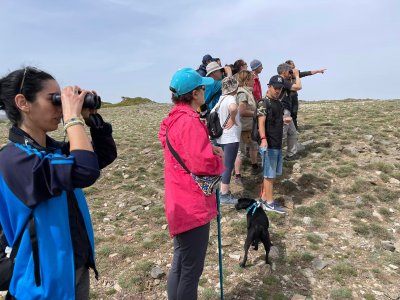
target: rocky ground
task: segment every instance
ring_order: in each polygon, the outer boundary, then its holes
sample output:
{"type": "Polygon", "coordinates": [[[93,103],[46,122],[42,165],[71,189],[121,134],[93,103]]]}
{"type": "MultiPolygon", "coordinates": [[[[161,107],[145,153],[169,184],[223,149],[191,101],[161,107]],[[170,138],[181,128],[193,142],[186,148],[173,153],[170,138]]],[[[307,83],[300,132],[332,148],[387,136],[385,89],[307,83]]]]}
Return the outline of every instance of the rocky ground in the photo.
{"type": "MultiPolygon", "coordinates": [[[[271,239],[274,245],[271,251],[271,265],[264,264],[265,254],[262,247],[257,251],[250,250],[247,268],[239,268],[246,231],[246,211],[236,211],[233,207],[223,206],[221,210],[222,222],[224,292],[227,299],[400,299],[400,115],[400,101],[336,101],[336,102],[301,103],[299,140],[303,146],[299,160],[284,163],[284,174],[276,185],[277,196],[287,208],[288,216],[269,213],[271,239]]],[[[120,158],[103,171],[101,179],[93,186],[85,190],[91,210],[97,243],[97,262],[101,280],[91,280],[91,299],[166,299],[166,279],[172,256],[172,242],[169,237],[163,207],[163,153],[157,137],[160,122],[168,113],[171,105],[159,104],[146,104],[135,106],[103,109],[103,116],[112,122],[120,158]]],[[[206,263],[199,289],[199,299],[220,299],[217,237],[217,223],[213,220],[206,263]]],[[[231,187],[237,196],[258,197],[262,177],[250,175],[249,165],[244,164],[244,185],[231,187]]],[[[6,124],[0,123],[0,144],[6,142],[6,124]]],[[[55,136],[62,137],[59,131],[55,136]]]]}

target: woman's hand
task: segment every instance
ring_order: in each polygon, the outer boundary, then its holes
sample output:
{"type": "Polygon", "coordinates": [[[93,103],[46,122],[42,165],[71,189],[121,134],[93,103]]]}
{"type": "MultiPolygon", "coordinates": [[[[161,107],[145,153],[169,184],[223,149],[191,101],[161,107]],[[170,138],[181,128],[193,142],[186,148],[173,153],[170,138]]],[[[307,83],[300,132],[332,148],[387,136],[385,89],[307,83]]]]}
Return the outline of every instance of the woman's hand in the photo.
{"type": "Polygon", "coordinates": [[[235,120],[230,117],[225,126],[224,129],[229,129],[233,127],[235,124],[236,126],[235,120]]]}
{"type": "Polygon", "coordinates": [[[81,116],[82,108],[85,96],[89,91],[82,90],[77,86],[71,87],[73,86],[68,86],[63,88],[61,95],[61,99],[63,115],[64,122],[72,118],[81,116]]]}
{"type": "Polygon", "coordinates": [[[224,153],[222,148],[221,147],[213,146],[212,145],[213,149],[213,154],[221,157],[222,158],[224,157],[224,153]]]}
{"type": "Polygon", "coordinates": [[[267,150],[268,146],[268,144],[266,138],[264,138],[261,140],[260,149],[263,153],[264,152],[267,150]]]}

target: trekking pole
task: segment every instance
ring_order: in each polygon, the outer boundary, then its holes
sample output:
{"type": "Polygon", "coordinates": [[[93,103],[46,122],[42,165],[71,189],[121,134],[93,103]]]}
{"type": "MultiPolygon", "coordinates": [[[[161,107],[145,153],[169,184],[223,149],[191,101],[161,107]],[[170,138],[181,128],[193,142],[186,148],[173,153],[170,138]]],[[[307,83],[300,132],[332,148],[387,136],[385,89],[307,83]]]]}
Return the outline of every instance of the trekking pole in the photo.
{"type": "Polygon", "coordinates": [[[218,213],[217,217],[218,231],[218,243],[219,263],[220,283],[220,299],[222,300],[224,299],[223,282],[223,275],[222,256],[222,251],[221,232],[221,221],[220,204],[220,200],[219,189],[217,189],[216,192],[217,207],[218,213]]]}

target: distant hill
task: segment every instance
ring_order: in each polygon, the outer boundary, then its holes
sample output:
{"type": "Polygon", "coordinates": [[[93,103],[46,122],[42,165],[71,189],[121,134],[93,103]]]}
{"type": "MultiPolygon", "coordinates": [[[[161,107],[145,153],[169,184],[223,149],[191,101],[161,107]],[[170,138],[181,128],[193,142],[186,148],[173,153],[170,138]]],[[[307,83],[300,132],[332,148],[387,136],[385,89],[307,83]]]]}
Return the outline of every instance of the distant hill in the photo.
{"type": "Polygon", "coordinates": [[[131,106],[138,105],[140,104],[155,103],[155,102],[147,98],[137,97],[132,98],[130,97],[121,97],[122,99],[122,101],[117,103],[113,103],[105,102],[102,103],[102,107],[112,107],[131,106]]]}

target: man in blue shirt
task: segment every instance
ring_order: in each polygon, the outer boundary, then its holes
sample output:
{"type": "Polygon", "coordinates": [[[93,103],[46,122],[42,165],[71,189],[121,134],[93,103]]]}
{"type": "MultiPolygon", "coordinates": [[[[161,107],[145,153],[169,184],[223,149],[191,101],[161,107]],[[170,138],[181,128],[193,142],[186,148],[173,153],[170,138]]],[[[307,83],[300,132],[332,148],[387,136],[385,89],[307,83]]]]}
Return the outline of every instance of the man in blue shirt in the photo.
{"type": "Polygon", "coordinates": [[[214,84],[206,86],[205,95],[205,103],[209,111],[211,111],[218,101],[220,97],[222,92],[221,87],[221,83],[224,76],[227,77],[232,76],[232,72],[230,66],[221,67],[217,62],[213,61],[208,64],[206,68],[207,71],[206,76],[214,79],[214,84]]]}

